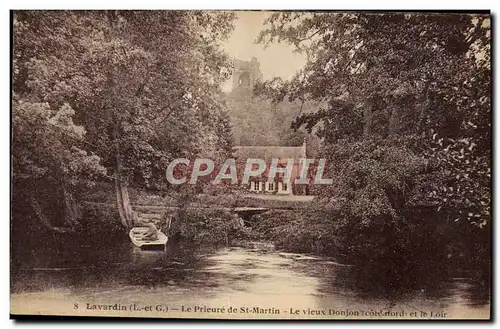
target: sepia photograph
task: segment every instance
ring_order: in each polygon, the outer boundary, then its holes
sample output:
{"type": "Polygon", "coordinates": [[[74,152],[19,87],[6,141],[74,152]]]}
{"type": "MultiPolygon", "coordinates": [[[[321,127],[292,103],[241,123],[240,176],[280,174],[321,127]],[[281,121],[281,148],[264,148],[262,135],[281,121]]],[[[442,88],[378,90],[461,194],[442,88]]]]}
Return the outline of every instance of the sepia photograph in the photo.
{"type": "Polygon", "coordinates": [[[492,300],[492,16],[490,11],[448,11],[136,10],[10,10],[10,164],[10,318],[19,319],[35,316],[189,319],[356,320],[492,320],[492,300]]]}

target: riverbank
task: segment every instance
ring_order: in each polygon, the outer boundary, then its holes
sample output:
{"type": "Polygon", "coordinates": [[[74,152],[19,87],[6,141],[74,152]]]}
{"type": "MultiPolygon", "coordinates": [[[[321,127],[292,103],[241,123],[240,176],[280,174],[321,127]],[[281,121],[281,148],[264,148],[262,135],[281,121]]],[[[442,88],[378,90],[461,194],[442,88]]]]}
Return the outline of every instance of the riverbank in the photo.
{"type": "MultiPolygon", "coordinates": [[[[276,199],[267,200],[244,195],[198,195],[183,206],[174,197],[132,192],[132,202],[141,215],[154,220],[158,227],[169,234],[169,245],[183,245],[207,250],[223,247],[246,247],[253,248],[256,242],[265,245],[271,245],[281,251],[330,257],[345,264],[383,268],[403,276],[410,271],[419,271],[429,265],[442,270],[457,273],[457,269],[476,272],[475,276],[484,281],[483,273],[488,273],[489,265],[483,251],[475,247],[476,242],[467,237],[467,231],[445,231],[449,228],[430,213],[414,214],[407,217],[407,223],[412,226],[392,232],[382,225],[363,228],[356,218],[346,218],[331,204],[324,204],[321,200],[305,201],[287,201],[276,199]],[[263,213],[244,218],[240,217],[233,212],[235,206],[264,207],[270,208],[263,213]],[[167,222],[171,223],[171,227],[166,227],[167,222]],[[420,249],[425,244],[425,250],[420,249]]],[[[64,245],[71,249],[75,247],[110,246],[127,240],[127,231],[120,225],[118,213],[113,202],[101,200],[83,203],[83,219],[74,233],[62,234],[41,230],[33,231],[15,226],[19,222],[14,222],[15,235],[19,238],[12,244],[12,266],[17,267],[27,259],[36,258],[31,250],[42,245],[64,245]],[[29,241],[37,241],[36,245],[31,246],[29,241]]],[[[487,244],[480,241],[479,247],[487,244]]]]}
{"type": "MultiPolygon", "coordinates": [[[[351,257],[338,254],[339,246],[330,244],[331,249],[323,249],[336,236],[327,236],[328,230],[334,229],[318,219],[318,213],[307,207],[300,210],[273,209],[254,217],[243,226],[235,214],[217,209],[185,209],[184,213],[168,213],[181,219],[167,246],[167,252],[142,253],[134,251],[124,229],[119,225],[118,216],[114,207],[86,207],[80,231],[70,234],[58,234],[38,232],[37,245],[32,246],[27,242],[12,252],[11,306],[14,312],[21,312],[27,300],[35,299],[42,302],[29,304],[39,312],[50,315],[51,305],[58,305],[58,311],[66,304],[71,308],[75,302],[85,307],[78,314],[86,314],[85,304],[106,305],[122,301],[139,305],[174,305],[218,307],[225,306],[228,299],[240,308],[262,307],[279,309],[283,318],[291,318],[286,309],[313,305],[323,310],[339,310],[339,305],[360,310],[389,307],[407,311],[416,307],[421,310],[447,312],[453,317],[457,314],[481,318],[489,315],[489,284],[488,271],[480,268],[458,267],[449,262],[443,262],[439,267],[432,261],[413,263],[396,263],[391,259],[363,262],[351,257]],[[294,301],[293,305],[283,305],[283,295],[294,301]]],[[[327,318],[346,318],[335,313],[327,318]]],[[[189,316],[172,312],[167,315],[189,316]]],[[[156,316],[167,316],[160,311],[156,316]]]]}

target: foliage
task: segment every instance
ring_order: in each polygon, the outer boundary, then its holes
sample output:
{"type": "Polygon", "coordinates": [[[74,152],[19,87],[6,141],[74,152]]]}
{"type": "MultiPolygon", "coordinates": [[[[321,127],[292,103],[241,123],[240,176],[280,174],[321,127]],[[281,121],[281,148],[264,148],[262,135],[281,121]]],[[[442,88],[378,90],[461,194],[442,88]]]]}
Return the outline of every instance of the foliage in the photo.
{"type": "MultiPolygon", "coordinates": [[[[324,143],[323,156],[328,158],[330,176],[335,177],[333,186],[320,188],[315,191],[328,201],[340,204],[341,214],[325,216],[339,225],[330,231],[331,236],[351,236],[353,248],[367,246],[366,251],[380,245],[378,252],[383,253],[391,246],[409,250],[405,240],[422,220],[410,216],[411,210],[422,206],[438,208],[444,221],[451,218],[483,227],[490,222],[490,171],[491,143],[490,19],[487,15],[433,14],[290,13],[273,13],[260,36],[259,42],[287,42],[308,56],[306,66],[290,81],[274,79],[257,86],[256,92],[271,96],[277,103],[284,99],[319,102],[317,111],[300,115],[294,123],[295,128],[304,127],[310,132],[314,130],[324,143]],[[389,245],[385,239],[373,240],[377,234],[393,238],[389,245]]],[[[426,223],[416,235],[425,232],[426,223]]]]}
{"type": "Polygon", "coordinates": [[[426,198],[438,203],[438,208],[453,218],[455,222],[466,221],[480,228],[490,224],[491,216],[491,173],[490,162],[491,154],[487,152],[477,152],[475,139],[464,137],[457,140],[449,138],[445,141],[435,134],[431,146],[431,151],[427,154],[435,162],[435,166],[442,170],[435,188],[428,192],[426,198]],[[432,149],[437,150],[432,153],[432,149]]]}
{"type": "MultiPolygon", "coordinates": [[[[437,133],[441,139],[462,140],[467,136],[469,145],[478,145],[476,158],[467,160],[463,158],[451,166],[465,174],[464,169],[477,161],[485,172],[489,166],[488,157],[490,135],[489,66],[489,16],[387,14],[381,15],[359,14],[316,14],[276,13],[268,21],[268,27],[261,34],[261,41],[284,41],[296,46],[297,50],[305,52],[308,57],[308,65],[289,82],[272,81],[260,86],[260,90],[274,95],[277,102],[287,95],[291,98],[311,99],[323,102],[324,106],[314,113],[301,115],[295,123],[297,127],[303,125],[309,128],[320,126],[318,134],[328,144],[348,145],[353,142],[377,138],[381,140],[406,135],[415,141],[408,151],[427,159],[442,153],[430,140],[437,133]]],[[[488,190],[483,179],[480,184],[488,190]]],[[[478,168],[471,167],[472,171],[479,172],[478,168]]],[[[377,170],[374,163],[369,166],[377,170]]]]}
{"type": "Polygon", "coordinates": [[[105,171],[100,162],[100,158],[94,154],[89,154],[82,148],[85,135],[84,127],[75,125],[72,120],[75,111],[67,104],[63,104],[59,109],[51,109],[48,103],[32,103],[14,99],[13,106],[13,155],[14,166],[13,179],[18,184],[28,184],[41,179],[54,180],[67,178],[73,185],[77,185],[77,178],[86,178],[84,183],[91,183],[97,177],[104,175],[105,171]]]}
{"type": "Polygon", "coordinates": [[[238,216],[235,215],[228,211],[222,211],[219,209],[193,208],[187,208],[180,211],[177,215],[176,220],[169,234],[174,240],[202,245],[228,245],[234,239],[243,234],[243,227],[238,216]]]}
{"type": "MultiPolygon", "coordinates": [[[[314,109],[313,104],[297,101],[291,102],[286,99],[279,103],[273,103],[269,97],[265,97],[254,95],[251,89],[246,89],[242,88],[231,91],[225,98],[225,102],[232,122],[235,140],[240,145],[259,145],[274,146],[278,145],[287,146],[297,146],[302,144],[305,136],[306,138],[306,132],[292,129],[292,123],[295,118],[303,113],[311,113],[314,109]]],[[[313,142],[313,136],[307,136],[313,142]]]]}
{"type": "Polygon", "coordinates": [[[264,240],[273,241],[276,247],[295,252],[311,253],[331,255],[332,250],[338,251],[338,249],[331,233],[334,229],[334,222],[318,220],[322,216],[316,216],[320,213],[313,211],[309,206],[306,211],[294,210],[271,210],[257,217],[253,226],[254,235],[264,240]]]}
{"type": "Polygon", "coordinates": [[[220,85],[228,76],[230,66],[226,54],[219,48],[217,40],[226,37],[232,27],[233,15],[229,13],[170,11],[15,11],[13,22],[14,57],[13,64],[14,118],[13,127],[17,142],[14,151],[14,176],[37,180],[47,164],[51,162],[51,171],[45,171],[46,176],[58,177],[57,172],[65,172],[71,180],[93,180],[105,176],[116,180],[118,208],[122,208],[119,216],[129,217],[127,185],[143,188],[168,189],[164,173],[168,160],[180,156],[204,155],[216,158],[224,156],[231,150],[231,139],[227,114],[220,100],[220,85]]]}
{"type": "Polygon", "coordinates": [[[408,145],[409,141],[400,138],[386,139],[373,138],[359,141],[353,141],[349,142],[344,140],[325,148],[325,156],[329,155],[330,163],[327,169],[331,176],[336,175],[333,185],[318,190],[319,197],[336,200],[344,216],[353,220],[359,220],[361,225],[370,226],[372,222],[382,219],[403,220],[402,215],[407,206],[414,201],[417,188],[419,174],[423,174],[428,168],[424,159],[414,154],[408,145]]]}

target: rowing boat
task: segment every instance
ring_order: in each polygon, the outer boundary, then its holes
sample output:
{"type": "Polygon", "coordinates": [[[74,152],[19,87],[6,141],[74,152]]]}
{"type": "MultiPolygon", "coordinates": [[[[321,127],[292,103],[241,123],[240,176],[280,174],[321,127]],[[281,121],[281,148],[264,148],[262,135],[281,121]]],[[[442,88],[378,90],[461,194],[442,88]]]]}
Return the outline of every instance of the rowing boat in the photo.
{"type": "Polygon", "coordinates": [[[143,239],[143,234],[148,231],[148,227],[134,227],[129,231],[129,236],[133,244],[137,247],[144,249],[156,249],[160,248],[165,249],[168,238],[163,232],[159,231],[157,233],[157,239],[153,240],[143,239]]]}

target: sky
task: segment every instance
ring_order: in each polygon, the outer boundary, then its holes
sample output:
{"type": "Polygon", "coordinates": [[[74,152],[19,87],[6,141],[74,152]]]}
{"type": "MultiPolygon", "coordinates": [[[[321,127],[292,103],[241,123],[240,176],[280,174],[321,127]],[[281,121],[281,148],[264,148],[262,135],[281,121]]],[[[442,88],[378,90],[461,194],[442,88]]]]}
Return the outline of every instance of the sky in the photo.
{"type": "MultiPolygon", "coordinates": [[[[260,69],[263,75],[263,79],[267,80],[274,77],[280,77],[284,79],[290,79],[294,74],[298,70],[305,64],[305,56],[293,52],[293,47],[286,44],[281,44],[275,43],[270,45],[264,50],[264,45],[254,43],[263,27],[264,20],[271,14],[269,12],[261,11],[241,11],[237,13],[237,18],[235,22],[235,28],[230,37],[227,41],[223,42],[223,47],[231,57],[241,60],[249,61],[252,57],[256,57],[260,63],[260,69]]],[[[223,87],[224,91],[228,91],[232,85],[230,80],[223,87]]]]}

